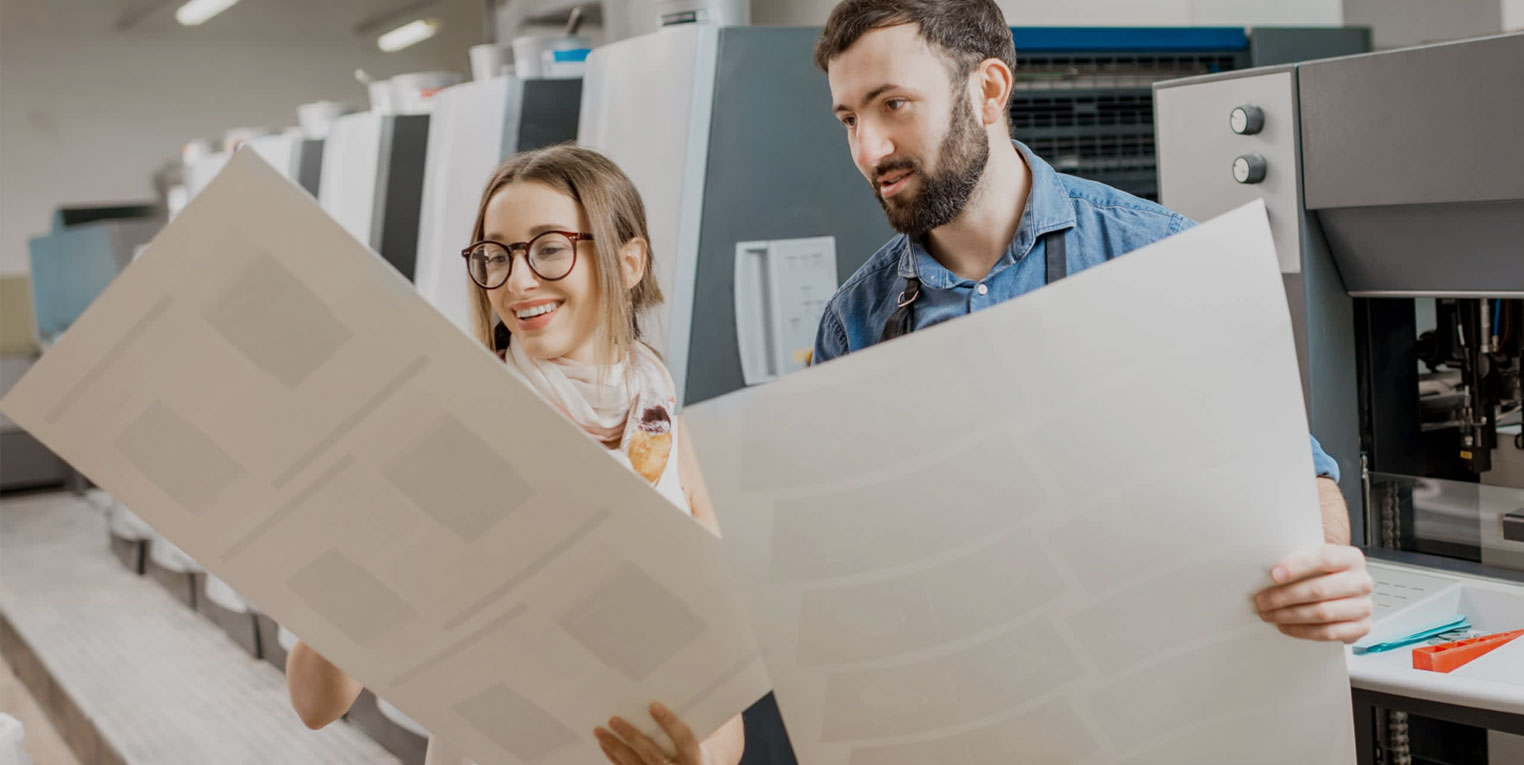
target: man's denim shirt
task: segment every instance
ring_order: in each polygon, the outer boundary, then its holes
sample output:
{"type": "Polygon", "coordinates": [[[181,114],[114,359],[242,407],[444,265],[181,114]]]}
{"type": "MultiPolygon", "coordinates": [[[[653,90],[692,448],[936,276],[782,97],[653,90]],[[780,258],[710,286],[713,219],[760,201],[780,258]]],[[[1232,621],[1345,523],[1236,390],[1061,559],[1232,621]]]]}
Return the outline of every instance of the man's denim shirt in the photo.
{"type": "MultiPolygon", "coordinates": [[[[1096,182],[1061,174],[1018,141],[1013,141],[1031,171],[1031,189],[1014,240],[982,280],[961,279],[935,260],[921,245],[901,233],[877,251],[836,293],[826,307],[818,332],[812,360],[817,364],[876,343],[897,302],[907,276],[918,276],[923,288],[914,308],[914,329],[921,329],[998,304],[1044,286],[1046,278],[1044,234],[1065,229],[1067,273],[1071,275],[1189,228],[1194,222],[1161,206],[1096,182]]],[[[1338,466],[1313,437],[1311,443],[1317,474],[1339,480],[1338,466]]]]}

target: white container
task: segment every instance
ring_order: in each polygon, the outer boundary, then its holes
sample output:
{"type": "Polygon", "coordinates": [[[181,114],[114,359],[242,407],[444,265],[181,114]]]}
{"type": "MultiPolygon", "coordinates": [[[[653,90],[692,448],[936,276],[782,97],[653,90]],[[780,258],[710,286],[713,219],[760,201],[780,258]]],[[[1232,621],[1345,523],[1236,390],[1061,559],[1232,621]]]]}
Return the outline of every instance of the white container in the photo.
{"type": "Polygon", "coordinates": [[[741,26],[749,23],[749,8],[746,0],[655,0],[654,7],[657,26],[669,26],[687,23],[705,23],[720,26],[741,26]]]}
{"type": "Polygon", "coordinates": [[[0,713],[0,765],[31,765],[31,761],[22,747],[25,734],[22,724],[15,718],[9,715],[0,713]]]}
{"type": "Polygon", "coordinates": [[[541,74],[546,78],[580,78],[585,76],[586,70],[586,57],[590,53],[590,49],[568,49],[557,51],[545,51],[541,74]]]}
{"type": "Polygon", "coordinates": [[[307,138],[314,139],[326,138],[330,127],[334,120],[354,110],[349,104],[332,101],[318,101],[299,106],[297,110],[298,122],[303,135],[307,138]]]}
{"type": "Polygon", "coordinates": [[[490,43],[473,46],[469,49],[472,77],[473,81],[481,81],[503,76],[506,68],[512,66],[513,54],[511,43],[490,43]]]}
{"type": "Polygon", "coordinates": [[[523,78],[545,77],[545,63],[555,51],[588,48],[592,48],[592,42],[587,38],[579,36],[524,35],[515,39],[512,45],[516,75],[523,78]]]}
{"type": "Polygon", "coordinates": [[[240,595],[229,585],[224,581],[212,574],[207,574],[204,582],[203,591],[210,601],[226,610],[238,613],[247,613],[251,610],[248,601],[240,595]]]}
{"type": "Polygon", "coordinates": [[[367,86],[371,112],[384,115],[394,113],[393,91],[390,81],[386,80],[368,82],[367,86]]]}
{"type": "Polygon", "coordinates": [[[431,97],[437,92],[447,87],[461,83],[464,79],[456,72],[418,72],[398,75],[389,80],[392,92],[392,106],[397,114],[428,114],[431,110],[431,97]]]}

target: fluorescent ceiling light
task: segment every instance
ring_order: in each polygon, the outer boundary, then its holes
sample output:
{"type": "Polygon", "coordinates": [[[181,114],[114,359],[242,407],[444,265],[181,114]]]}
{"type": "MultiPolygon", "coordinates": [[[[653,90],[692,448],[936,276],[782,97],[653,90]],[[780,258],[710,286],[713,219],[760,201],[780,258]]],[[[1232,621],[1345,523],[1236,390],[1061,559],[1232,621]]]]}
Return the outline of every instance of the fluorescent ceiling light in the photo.
{"type": "Polygon", "coordinates": [[[238,2],[238,0],[190,0],[176,10],[176,18],[179,23],[186,26],[192,26],[199,25],[229,8],[238,2]]]}
{"type": "Polygon", "coordinates": [[[398,27],[381,35],[377,42],[379,49],[386,52],[393,52],[401,50],[434,36],[440,27],[440,22],[436,19],[418,19],[398,27]]]}

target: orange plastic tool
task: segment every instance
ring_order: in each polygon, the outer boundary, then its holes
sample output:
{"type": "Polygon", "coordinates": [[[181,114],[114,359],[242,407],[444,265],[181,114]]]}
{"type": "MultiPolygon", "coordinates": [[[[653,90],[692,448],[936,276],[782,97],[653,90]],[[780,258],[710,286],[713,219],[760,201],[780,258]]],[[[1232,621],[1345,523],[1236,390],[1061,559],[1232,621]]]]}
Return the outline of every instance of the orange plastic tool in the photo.
{"type": "Polygon", "coordinates": [[[1524,629],[1507,632],[1496,633],[1463,640],[1416,648],[1412,649],[1412,662],[1415,669],[1427,670],[1447,673],[1519,637],[1524,635],[1524,629]]]}

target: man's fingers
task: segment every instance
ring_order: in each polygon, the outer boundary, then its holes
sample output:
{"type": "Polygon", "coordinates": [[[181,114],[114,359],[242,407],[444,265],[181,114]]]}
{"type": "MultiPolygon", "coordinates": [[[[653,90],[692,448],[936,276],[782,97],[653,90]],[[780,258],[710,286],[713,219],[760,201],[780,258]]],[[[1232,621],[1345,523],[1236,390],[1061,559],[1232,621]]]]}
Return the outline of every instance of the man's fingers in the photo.
{"type": "Polygon", "coordinates": [[[1359,620],[1320,625],[1286,624],[1277,625],[1282,633],[1295,638],[1318,641],[1352,643],[1358,640],[1370,631],[1370,619],[1359,620]]]}
{"type": "Polygon", "coordinates": [[[616,765],[644,765],[639,755],[634,751],[616,735],[600,727],[595,730],[595,735],[607,759],[616,765]]]}
{"type": "Polygon", "coordinates": [[[653,718],[674,743],[678,752],[697,756],[700,744],[688,725],[663,705],[658,703],[652,703],[649,711],[653,718]]]}
{"type": "Polygon", "coordinates": [[[1370,617],[1372,607],[1371,599],[1362,595],[1317,603],[1292,606],[1261,613],[1261,617],[1264,621],[1285,625],[1320,625],[1359,620],[1370,617]]]}
{"type": "Polygon", "coordinates": [[[1365,570],[1361,568],[1302,580],[1269,588],[1259,593],[1255,599],[1256,607],[1262,614],[1287,607],[1368,595],[1373,591],[1373,580],[1365,570]]]}
{"type": "Polygon", "coordinates": [[[655,765],[670,762],[671,758],[653,741],[632,725],[620,718],[616,717],[610,720],[610,728],[616,733],[647,763],[655,765]]]}
{"type": "Polygon", "coordinates": [[[1364,554],[1356,548],[1346,545],[1324,544],[1317,547],[1294,554],[1277,564],[1271,571],[1272,580],[1278,584],[1283,584],[1318,575],[1334,573],[1354,568],[1364,569],[1364,554]]]}

